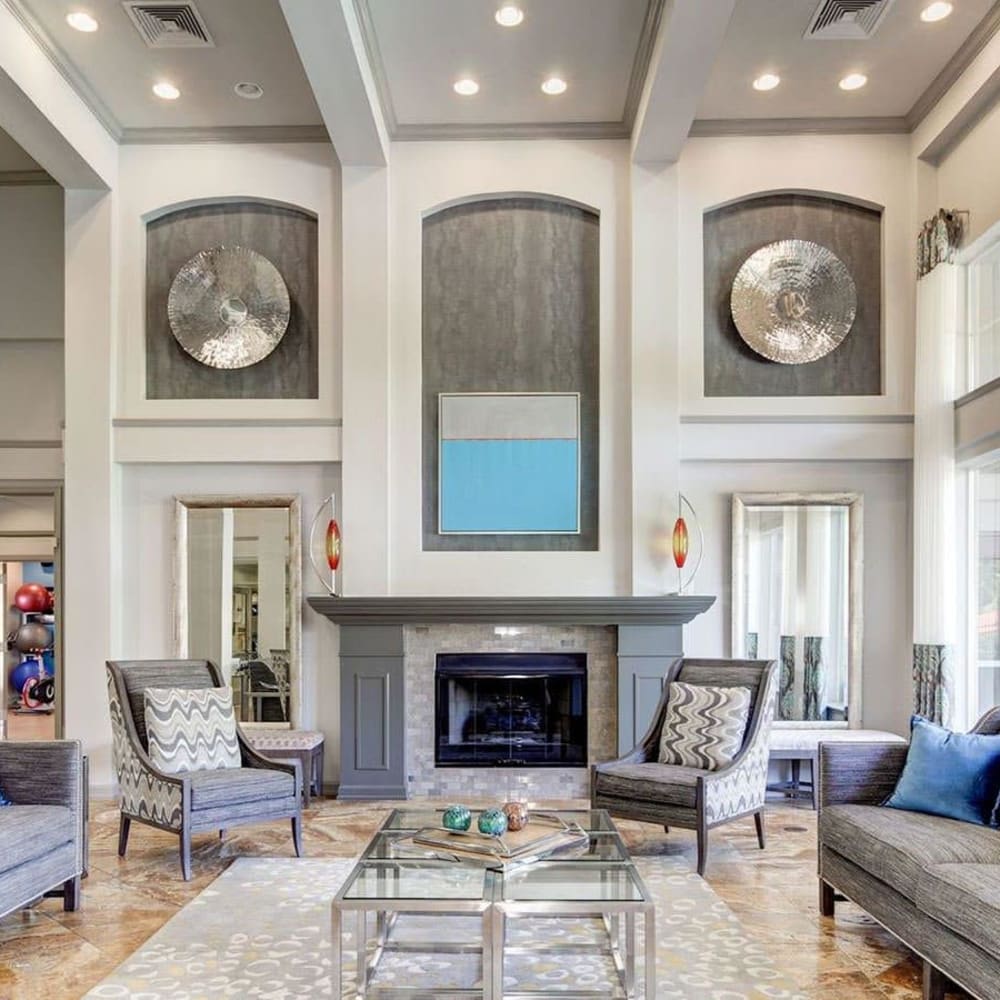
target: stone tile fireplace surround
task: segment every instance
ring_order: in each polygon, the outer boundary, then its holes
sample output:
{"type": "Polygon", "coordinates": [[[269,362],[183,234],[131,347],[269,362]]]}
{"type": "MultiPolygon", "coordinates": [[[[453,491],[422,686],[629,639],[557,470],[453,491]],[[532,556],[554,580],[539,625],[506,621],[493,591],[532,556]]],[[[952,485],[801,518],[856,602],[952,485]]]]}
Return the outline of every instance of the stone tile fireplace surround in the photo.
{"type": "Polygon", "coordinates": [[[588,764],[614,758],[617,745],[616,647],[614,629],[606,626],[501,626],[505,633],[498,635],[496,625],[451,625],[405,626],[403,638],[407,713],[406,730],[407,787],[410,796],[455,797],[505,796],[509,793],[533,799],[570,798],[589,795],[589,768],[473,767],[435,767],[435,669],[437,653],[502,652],[586,652],[587,659],[588,764]],[[508,627],[516,630],[516,635],[505,634],[508,627]]]}
{"type": "Polygon", "coordinates": [[[341,799],[375,799],[421,797],[524,797],[530,800],[586,796],[589,789],[589,767],[435,767],[435,669],[437,653],[506,652],[585,652],[587,657],[588,763],[610,759],[630,749],[643,734],[660,695],[662,678],[671,660],[682,652],[681,626],[713,605],[714,597],[657,595],[645,597],[556,597],[534,598],[476,597],[309,597],[309,604],[340,627],[341,728],[341,781],[338,794],[341,799]]]}

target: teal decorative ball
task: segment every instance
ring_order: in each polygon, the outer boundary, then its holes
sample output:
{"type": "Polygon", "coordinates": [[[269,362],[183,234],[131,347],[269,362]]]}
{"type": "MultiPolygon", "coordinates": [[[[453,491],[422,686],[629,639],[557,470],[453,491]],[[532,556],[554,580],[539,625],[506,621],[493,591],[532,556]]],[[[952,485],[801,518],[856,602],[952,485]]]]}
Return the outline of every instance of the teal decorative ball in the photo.
{"type": "Polygon", "coordinates": [[[470,810],[465,805],[455,804],[448,807],[444,812],[442,818],[442,824],[446,829],[458,831],[468,831],[471,825],[472,815],[470,810]]]}
{"type": "Polygon", "coordinates": [[[480,813],[478,821],[478,828],[480,832],[486,835],[497,837],[502,836],[507,830],[508,826],[507,817],[501,809],[495,808],[491,808],[485,810],[480,813]]]}

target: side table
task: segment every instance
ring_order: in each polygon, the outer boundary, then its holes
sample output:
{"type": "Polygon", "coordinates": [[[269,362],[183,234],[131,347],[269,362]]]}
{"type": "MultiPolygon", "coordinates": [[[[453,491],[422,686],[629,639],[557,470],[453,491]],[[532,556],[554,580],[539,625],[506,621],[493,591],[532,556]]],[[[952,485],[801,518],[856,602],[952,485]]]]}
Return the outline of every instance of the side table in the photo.
{"type": "Polygon", "coordinates": [[[311,793],[322,797],[323,758],[324,754],[324,735],[319,731],[274,729],[244,725],[241,729],[252,747],[262,755],[276,761],[300,760],[303,779],[304,806],[309,807],[311,793]]]}

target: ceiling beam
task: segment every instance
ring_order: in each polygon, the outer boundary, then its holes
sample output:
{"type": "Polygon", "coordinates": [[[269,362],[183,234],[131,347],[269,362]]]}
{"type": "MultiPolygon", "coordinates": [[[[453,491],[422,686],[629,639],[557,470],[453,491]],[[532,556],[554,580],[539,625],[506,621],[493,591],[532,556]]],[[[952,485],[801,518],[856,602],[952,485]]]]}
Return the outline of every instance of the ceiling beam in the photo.
{"type": "Polygon", "coordinates": [[[632,134],[632,157],[635,162],[675,162],[679,156],[695,118],[696,110],[720,49],[737,0],[671,0],[663,14],[632,134]]]}
{"type": "Polygon", "coordinates": [[[280,0],[282,10],[331,140],[342,165],[354,166],[383,166],[387,163],[388,139],[352,0],[280,0]]]}

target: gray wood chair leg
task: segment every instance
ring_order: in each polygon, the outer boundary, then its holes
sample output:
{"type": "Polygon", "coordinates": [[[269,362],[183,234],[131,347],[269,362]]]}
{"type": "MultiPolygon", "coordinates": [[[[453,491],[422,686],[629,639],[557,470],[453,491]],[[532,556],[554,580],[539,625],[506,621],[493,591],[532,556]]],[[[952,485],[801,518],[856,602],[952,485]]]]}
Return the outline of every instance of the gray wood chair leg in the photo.
{"type": "Polygon", "coordinates": [[[224,828],[220,828],[219,831],[219,840],[221,841],[223,840],[225,836],[225,832],[226,832],[224,828]]]}
{"type": "Polygon", "coordinates": [[[923,1000],[945,1000],[945,995],[950,982],[948,978],[939,970],[932,966],[927,960],[923,960],[923,972],[922,995],[923,1000]]]}
{"type": "Polygon", "coordinates": [[[183,879],[186,881],[191,881],[191,834],[189,829],[185,827],[181,830],[179,839],[180,843],[179,848],[183,879]]]}
{"type": "Polygon", "coordinates": [[[704,876],[707,864],[708,850],[708,830],[703,822],[699,824],[697,831],[697,850],[698,854],[697,867],[698,876],[704,876]]]}
{"type": "Polygon", "coordinates": [[[63,883],[63,909],[67,912],[75,912],[79,907],[81,891],[81,882],[80,875],[68,880],[63,883]]]}
{"type": "Polygon", "coordinates": [[[670,832],[670,827],[666,825],[665,824],[663,828],[665,833],[669,834],[670,832]]]}
{"type": "Polygon", "coordinates": [[[821,915],[825,917],[833,917],[835,914],[835,891],[833,886],[820,879],[819,884],[819,903],[821,915]]]}
{"type": "Polygon", "coordinates": [[[301,824],[301,816],[293,816],[291,819],[292,834],[295,851],[297,857],[302,857],[303,853],[301,824]]]}
{"type": "Polygon", "coordinates": [[[760,849],[765,849],[766,845],[766,841],[763,810],[759,810],[754,814],[754,818],[758,842],[760,849]]]}
{"type": "Polygon", "coordinates": [[[118,852],[119,857],[125,857],[127,848],[131,824],[131,818],[123,813],[120,814],[118,852]]]}

